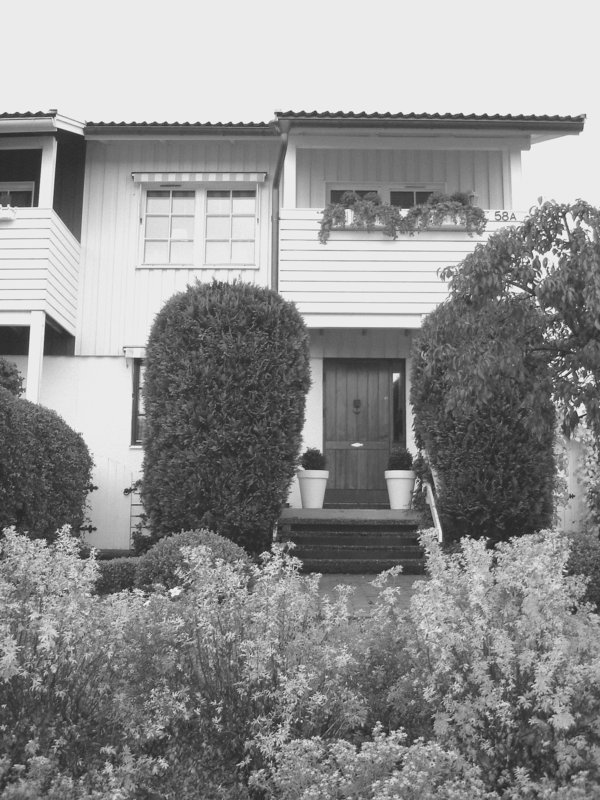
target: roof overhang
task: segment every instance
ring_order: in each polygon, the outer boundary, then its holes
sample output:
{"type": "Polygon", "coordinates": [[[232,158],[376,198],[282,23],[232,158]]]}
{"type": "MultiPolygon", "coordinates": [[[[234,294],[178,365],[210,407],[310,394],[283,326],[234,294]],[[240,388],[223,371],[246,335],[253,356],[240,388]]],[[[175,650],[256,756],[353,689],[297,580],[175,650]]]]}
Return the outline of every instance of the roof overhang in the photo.
{"type": "Polygon", "coordinates": [[[4,113],[0,114],[0,134],[25,134],[29,135],[48,134],[56,134],[58,130],[83,135],[84,123],[59,114],[55,109],[45,112],[4,113]]]}
{"type": "Polygon", "coordinates": [[[421,134],[436,135],[502,136],[515,135],[528,136],[533,144],[566,135],[576,135],[583,132],[586,115],[570,116],[444,114],[410,114],[338,112],[276,112],[276,120],[281,130],[300,132],[332,131],[349,133],[387,132],[391,135],[421,134]]]}
{"type": "Polygon", "coordinates": [[[137,139],[141,138],[162,140],[173,138],[201,138],[234,139],[239,137],[248,138],[260,138],[278,136],[278,131],[274,123],[190,123],[144,122],[140,123],[110,122],[91,122],[86,124],[84,130],[86,139],[92,140],[137,139]]]}

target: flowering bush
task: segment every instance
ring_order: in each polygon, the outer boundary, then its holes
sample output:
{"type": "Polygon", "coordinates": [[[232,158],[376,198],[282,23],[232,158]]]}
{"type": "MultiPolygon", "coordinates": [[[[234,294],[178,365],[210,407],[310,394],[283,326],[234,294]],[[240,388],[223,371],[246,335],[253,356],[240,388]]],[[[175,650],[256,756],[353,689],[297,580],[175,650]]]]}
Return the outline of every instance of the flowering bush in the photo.
{"type": "Polygon", "coordinates": [[[423,800],[491,800],[494,796],[486,791],[478,769],[456,753],[446,752],[436,744],[419,741],[408,748],[404,743],[405,735],[397,730],[387,735],[377,726],[371,739],[358,748],[343,739],[328,743],[319,738],[306,739],[293,741],[283,747],[277,757],[277,763],[267,796],[284,800],[390,800],[423,800]]]}
{"type": "Polygon", "coordinates": [[[218,800],[330,800],[389,800],[427,798],[438,800],[580,800],[597,795],[600,785],[600,618],[581,602],[585,581],[565,575],[569,538],[546,532],[487,549],[483,542],[463,540],[460,553],[444,557],[432,534],[425,534],[430,576],[416,590],[409,615],[402,608],[400,588],[384,588],[365,617],[353,616],[345,588],[331,599],[319,596],[318,576],[301,576],[298,562],[278,546],[258,564],[221,559],[206,545],[182,547],[186,568],[178,574],[179,585],[146,593],[136,590],[99,597],[94,590],[99,573],[95,558],[80,559],[76,541],[63,529],[52,546],[7,530],[0,549],[0,796],[14,800],[124,800],[147,797],[218,800]]]}
{"type": "Polygon", "coordinates": [[[460,555],[443,556],[431,532],[424,537],[431,580],[420,584],[410,606],[418,634],[415,646],[427,654],[428,673],[423,678],[423,695],[434,707],[434,732],[442,746],[453,748],[481,768],[490,788],[510,787],[519,768],[535,781],[547,776],[565,784],[583,770],[597,782],[600,778],[600,620],[581,600],[586,588],[582,579],[564,576],[569,554],[567,540],[562,536],[547,531],[498,545],[494,552],[486,548],[485,543],[464,539],[460,555]]]}

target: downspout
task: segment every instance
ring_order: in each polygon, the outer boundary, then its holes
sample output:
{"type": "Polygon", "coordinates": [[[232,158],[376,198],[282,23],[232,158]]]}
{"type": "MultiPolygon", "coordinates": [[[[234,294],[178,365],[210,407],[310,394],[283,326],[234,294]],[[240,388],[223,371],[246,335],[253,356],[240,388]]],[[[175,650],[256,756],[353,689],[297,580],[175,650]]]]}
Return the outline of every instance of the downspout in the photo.
{"type": "Polygon", "coordinates": [[[280,124],[280,147],[275,171],[273,179],[272,194],[272,220],[271,231],[272,235],[271,250],[272,254],[271,273],[271,288],[278,292],[279,280],[279,223],[280,189],[281,178],[288,145],[288,139],[289,123],[283,123],[284,127],[280,124]]]}

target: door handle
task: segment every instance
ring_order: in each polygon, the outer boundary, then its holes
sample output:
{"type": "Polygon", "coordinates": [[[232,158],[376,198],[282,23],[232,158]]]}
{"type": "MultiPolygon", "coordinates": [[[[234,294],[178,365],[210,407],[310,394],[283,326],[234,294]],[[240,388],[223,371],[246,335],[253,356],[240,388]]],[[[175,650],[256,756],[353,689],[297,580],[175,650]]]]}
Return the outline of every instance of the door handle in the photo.
{"type": "Polygon", "coordinates": [[[365,445],[361,442],[353,442],[355,443],[350,443],[350,446],[354,448],[360,448],[364,446],[365,445]]]}

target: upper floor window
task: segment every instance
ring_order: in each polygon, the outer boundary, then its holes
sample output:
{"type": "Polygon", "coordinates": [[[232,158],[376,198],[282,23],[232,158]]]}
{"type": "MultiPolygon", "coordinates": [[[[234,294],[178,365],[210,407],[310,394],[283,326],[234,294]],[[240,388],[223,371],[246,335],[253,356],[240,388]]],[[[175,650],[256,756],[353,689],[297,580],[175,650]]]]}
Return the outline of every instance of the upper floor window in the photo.
{"type": "Polygon", "coordinates": [[[33,203],[35,184],[31,181],[25,181],[21,182],[0,182],[0,206],[27,207],[32,207],[33,203]]]}
{"type": "Polygon", "coordinates": [[[444,185],[425,185],[417,187],[403,187],[399,186],[375,184],[366,188],[362,186],[356,187],[350,184],[345,184],[340,188],[336,187],[329,190],[329,202],[338,203],[346,192],[352,191],[362,197],[370,193],[377,193],[382,201],[402,209],[409,209],[424,202],[435,192],[444,191],[444,185]]]}
{"type": "Polygon", "coordinates": [[[208,190],[206,200],[206,213],[205,262],[215,264],[234,264],[255,263],[256,213],[256,192],[252,190],[208,190]]]}
{"type": "Polygon", "coordinates": [[[143,196],[143,250],[142,261],[144,265],[235,266],[254,266],[256,262],[257,218],[257,193],[255,189],[211,189],[201,188],[181,189],[161,187],[156,189],[147,189],[143,196]]]}
{"type": "Polygon", "coordinates": [[[194,260],[195,191],[149,190],[146,194],[144,246],[144,264],[192,264],[194,260]]]}

